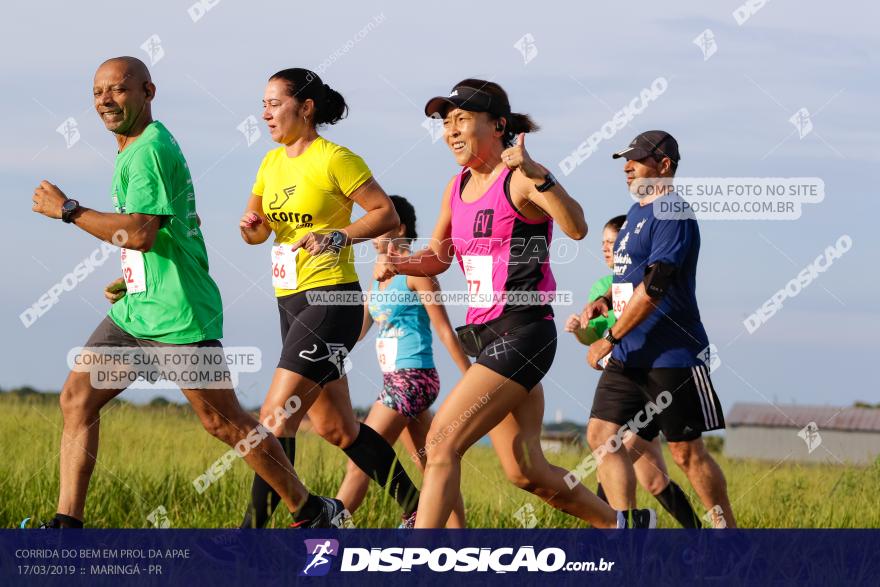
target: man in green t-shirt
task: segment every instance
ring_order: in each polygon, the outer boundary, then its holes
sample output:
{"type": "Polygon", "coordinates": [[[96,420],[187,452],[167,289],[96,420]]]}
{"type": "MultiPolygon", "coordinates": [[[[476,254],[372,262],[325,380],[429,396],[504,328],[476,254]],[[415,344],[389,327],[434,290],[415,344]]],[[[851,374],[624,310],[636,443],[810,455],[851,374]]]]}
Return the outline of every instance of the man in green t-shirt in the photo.
{"type": "Polygon", "coordinates": [[[193,185],[185,159],[174,138],[160,122],[152,120],[151,107],[156,88],[144,63],[133,57],[117,57],[104,62],[95,73],[93,92],[95,107],[106,128],[115,134],[119,151],[116,158],[112,189],[115,213],[97,212],[67,198],[58,187],[44,180],[33,194],[33,210],[50,218],[60,219],[121,248],[122,276],[107,287],[104,294],[113,305],[77,357],[74,364],[101,365],[92,369],[74,368],[68,376],[59,398],[64,420],[60,457],[60,493],[56,515],[45,528],[81,527],[88,484],[96,461],[100,409],[133,382],[132,374],[149,378],[158,372],[157,364],[174,365],[163,372],[174,375],[207,431],[230,446],[279,493],[292,513],[308,496],[296,495],[292,487],[293,469],[276,438],[238,405],[222,353],[222,303],[218,288],[208,273],[208,259],[196,212],[193,185]],[[222,359],[223,369],[198,369],[212,360],[222,359]]]}

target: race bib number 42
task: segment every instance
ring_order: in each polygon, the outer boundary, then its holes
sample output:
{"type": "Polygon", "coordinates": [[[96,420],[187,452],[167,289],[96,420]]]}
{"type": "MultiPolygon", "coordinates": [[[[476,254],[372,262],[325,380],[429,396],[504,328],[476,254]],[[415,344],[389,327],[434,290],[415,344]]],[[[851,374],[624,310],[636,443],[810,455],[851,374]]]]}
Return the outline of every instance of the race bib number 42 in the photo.
{"type": "Polygon", "coordinates": [[[126,286],[126,293],[129,294],[145,292],[147,288],[146,283],[143,252],[131,249],[121,248],[121,262],[123,278],[126,286]]]}
{"type": "Polygon", "coordinates": [[[296,264],[297,251],[292,251],[292,245],[289,244],[285,245],[277,245],[273,246],[271,255],[272,259],[272,282],[274,288],[291,290],[296,289],[297,285],[296,264]]]}
{"type": "Polygon", "coordinates": [[[616,318],[619,319],[625,308],[632,296],[633,292],[633,283],[613,283],[612,286],[613,311],[616,318]]]}
{"type": "Polygon", "coordinates": [[[485,255],[477,256],[462,256],[462,262],[468,287],[468,296],[470,308],[491,308],[493,304],[493,288],[492,277],[493,257],[485,255]]]}

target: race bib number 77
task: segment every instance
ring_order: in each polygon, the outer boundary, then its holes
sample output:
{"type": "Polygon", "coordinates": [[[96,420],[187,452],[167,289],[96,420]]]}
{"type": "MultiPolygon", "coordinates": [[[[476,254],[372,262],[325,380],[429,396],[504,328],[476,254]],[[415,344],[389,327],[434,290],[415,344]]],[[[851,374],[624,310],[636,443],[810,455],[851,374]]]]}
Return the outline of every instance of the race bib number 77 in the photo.
{"type": "Polygon", "coordinates": [[[491,308],[493,304],[493,288],[492,275],[493,257],[486,255],[471,255],[462,257],[462,262],[468,287],[468,296],[469,306],[473,308],[491,308]]]}

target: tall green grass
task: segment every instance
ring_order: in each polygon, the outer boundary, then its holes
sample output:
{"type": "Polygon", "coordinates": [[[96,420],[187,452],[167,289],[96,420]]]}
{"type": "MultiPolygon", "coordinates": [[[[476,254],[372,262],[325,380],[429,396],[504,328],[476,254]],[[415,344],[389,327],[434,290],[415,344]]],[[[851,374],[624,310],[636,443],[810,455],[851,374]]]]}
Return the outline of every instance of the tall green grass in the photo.
{"type": "MultiPolygon", "coordinates": [[[[188,407],[140,407],[115,401],[105,408],[101,422],[101,444],[98,462],[91,483],[86,509],[88,527],[150,527],[147,517],[157,506],[165,506],[172,527],[220,528],[237,526],[248,498],[251,474],[246,465],[237,460],[225,476],[199,496],[191,482],[228,449],[206,433],[188,407]]],[[[784,464],[731,460],[715,454],[727,478],[735,514],[742,527],[880,527],[880,461],[867,468],[784,464]]],[[[38,398],[1,394],[0,399],[0,444],[3,456],[0,460],[0,525],[15,528],[24,517],[47,520],[54,514],[58,492],[58,453],[62,419],[57,404],[38,398]]],[[[515,528],[521,524],[514,514],[527,503],[533,505],[538,527],[584,527],[580,521],[559,512],[508,483],[490,446],[476,446],[466,454],[463,466],[463,493],[470,527],[515,528]]],[[[298,436],[296,468],[301,478],[315,494],[334,495],[343,477],[346,461],[342,452],[311,433],[298,436]]],[[[372,486],[363,506],[355,513],[354,522],[357,527],[395,527],[399,522],[399,508],[378,487],[372,486]]],[[[587,454],[573,449],[548,455],[549,460],[570,470],[587,454]]],[[[677,527],[673,519],[648,495],[639,488],[639,504],[658,509],[660,527],[677,527]]],[[[688,492],[695,507],[699,503],[683,475],[667,457],[671,476],[688,492]]],[[[416,466],[403,455],[404,465],[418,484],[422,480],[416,466]]],[[[279,511],[272,522],[277,528],[288,524],[288,514],[279,511]]],[[[595,488],[595,478],[585,479],[586,486],[595,488]]]]}

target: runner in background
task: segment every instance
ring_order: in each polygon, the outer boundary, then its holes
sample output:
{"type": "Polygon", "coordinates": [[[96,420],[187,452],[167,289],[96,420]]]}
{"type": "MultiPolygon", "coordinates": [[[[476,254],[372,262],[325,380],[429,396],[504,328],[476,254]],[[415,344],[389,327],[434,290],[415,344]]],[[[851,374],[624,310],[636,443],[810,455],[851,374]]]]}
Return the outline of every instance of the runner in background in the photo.
{"type": "MultiPolygon", "coordinates": [[[[696,272],[700,246],[698,221],[690,214],[664,215],[663,209],[682,209],[684,200],[670,188],[680,160],[678,143],[668,132],[656,130],[642,133],[612,158],[625,158],[626,183],[636,203],[631,206],[615,244],[612,288],[588,305],[581,318],[584,322],[613,310],[618,320],[589,349],[587,359],[592,368],[603,369],[599,361],[611,353],[597,386],[588,432],[591,447],[609,443],[625,422],[616,401],[601,401],[605,398],[630,398],[640,392],[645,401],[661,407],[651,419],[659,424],[676,464],[684,472],[709,513],[714,527],[735,527],[724,474],[703,443],[702,433],[725,428],[723,412],[703,358],[709,344],[696,301],[696,272]]],[[[635,482],[630,456],[610,450],[599,463],[600,477],[610,501],[635,504],[635,482]]]]}
{"type": "MultiPolygon", "coordinates": [[[[700,520],[693,510],[686,495],[676,483],[669,478],[662,452],[658,423],[652,420],[648,425],[638,430],[636,434],[627,434],[624,444],[631,458],[636,478],[643,488],[656,498],[667,511],[685,528],[701,528],[700,520]]],[[[566,322],[565,330],[574,334],[581,343],[588,346],[602,337],[617,319],[612,311],[606,315],[600,315],[589,321],[585,327],[581,327],[581,315],[572,314],[566,322]]],[[[611,409],[616,409],[622,412],[620,419],[625,422],[633,419],[638,412],[645,409],[645,401],[640,392],[634,392],[627,398],[614,397],[598,398],[594,401],[606,404],[611,409]]],[[[619,232],[626,219],[625,214],[609,219],[603,229],[602,250],[605,264],[613,270],[613,248],[619,232]]],[[[589,301],[593,301],[605,294],[611,286],[613,275],[610,274],[597,280],[590,288],[589,301]]],[[[596,494],[607,502],[607,497],[600,479],[596,494]]],[[[626,502],[614,502],[612,506],[618,508],[627,508],[626,502]]],[[[599,447],[591,446],[594,451],[599,447]]]]}
{"type": "MultiPolygon", "coordinates": [[[[345,375],[351,360],[347,357],[357,340],[363,320],[363,303],[350,245],[373,238],[396,228],[400,224],[393,205],[360,156],[318,135],[317,127],[338,122],[348,113],[344,98],[308,69],[293,68],[280,71],[271,77],[264,92],[263,112],[272,140],[282,145],[266,154],[258,171],[246,211],[240,222],[241,237],[251,246],[263,243],[274,235],[269,268],[277,299],[283,344],[280,359],[261,411],[261,422],[276,414],[271,431],[282,439],[289,461],[294,463],[296,430],[307,412],[316,433],[340,448],[371,478],[387,489],[403,508],[404,519],[413,515],[419,495],[388,442],[366,424],[358,423],[353,412],[345,375]],[[355,222],[350,222],[354,203],[367,212],[355,222]],[[290,415],[283,410],[294,397],[300,408],[290,415]]],[[[343,522],[344,506],[340,500],[313,495],[294,477],[297,490],[305,502],[296,515],[297,527],[325,527],[343,522]]],[[[242,527],[264,527],[280,498],[271,486],[256,474],[242,527]]]]}
{"type": "MultiPolygon", "coordinates": [[[[441,291],[436,278],[398,275],[383,283],[375,281],[368,296],[359,340],[363,339],[375,321],[380,330],[376,339],[377,356],[383,376],[383,389],[364,422],[392,444],[400,438],[414,462],[424,471],[425,459],[425,442],[432,420],[430,409],[440,390],[440,380],[434,363],[432,347],[432,326],[463,375],[471,364],[460,346],[440,297],[441,291]]],[[[400,196],[390,196],[401,222],[399,227],[373,240],[378,256],[377,267],[383,266],[387,254],[408,255],[417,236],[415,210],[407,200],[400,196]]],[[[367,491],[370,479],[349,459],[346,475],[336,497],[343,502],[352,514],[359,507],[367,491]]],[[[463,500],[459,494],[446,528],[463,528],[465,524],[463,500]]],[[[412,527],[415,517],[404,521],[404,527],[412,527]]]]}
{"type": "Polygon", "coordinates": [[[476,442],[488,433],[508,479],[517,486],[536,495],[555,507],[599,527],[653,526],[655,513],[648,510],[616,512],[579,483],[570,488],[565,481],[566,471],[547,462],[539,444],[545,403],[540,382],[552,364],[556,348],[556,330],[550,305],[556,286],[549,264],[549,249],[554,221],[567,235],[579,240],[586,235],[587,227],[581,207],[543,166],[533,161],[524,147],[525,134],[538,128],[528,116],[512,112],[506,92],[496,83],[469,78],[456,85],[448,96],[430,99],[424,113],[444,118],[445,140],[461,170],[446,186],[430,248],[410,256],[389,255],[385,268],[376,268],[379,281],[397,274],[431,276],[444,272],[456,258],[465,274],[471,296],[466,326],[458,329],[464,351],[477,358],[436,413],[426,445],[427,462],[416,528],[437,528],[446,524],[461,486],[461,457],[476,442]]]}
{"type": "MultiPolygon", "coordinates": [[[[615,321],[614,313],[610,313],[606,316],[600,315],[588,321],[587,325],[581,326],[581,314],[572,314],[565,323],[565,331],[573,333],[580,343],[588,346],[600,338],[615,321]]],[[[604,226],[602,236],[602,251],[604,260],[609,269],[613,269],[613,249],[615,240],[621,227],[626,219],[626,215],[619,215],[609,220],[604,226]]],[[[589,301],[593,301],[604,294],[610,288],[613,276],[610,274],[595,281],[590,288],[589,301]]]]}

